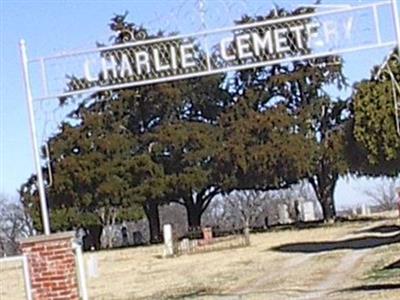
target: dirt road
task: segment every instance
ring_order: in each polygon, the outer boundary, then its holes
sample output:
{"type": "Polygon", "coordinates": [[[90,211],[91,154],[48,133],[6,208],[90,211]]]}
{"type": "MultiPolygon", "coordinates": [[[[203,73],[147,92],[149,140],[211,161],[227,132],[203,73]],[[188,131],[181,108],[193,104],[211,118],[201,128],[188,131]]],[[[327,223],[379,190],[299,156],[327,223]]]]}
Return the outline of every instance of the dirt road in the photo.
{"type": "MultiPolygon", "coordinates": [[[[359,249],[351,249],[352,247],[357,248],[356,242],[352,243],[354,241],[362,241],[363,239],[371,237],[370,232],[377,228],[387,228],[391,226],[386,222],[376,222],[378,223],[368,225],[357,230],[358,234],[350,233],[333,242],[340,244],[348,244],[348,250],[340,249],[331,251],[343,251],[343,254],[336,253],[335,265],[330,268],[325,264],[324,271],[311,274],[310,268],[316,260],[320,261],[329,260],[329,250],[303,255],[299,255],[289,258],[283,263],[279,272],[279,277],[284,278],[290,278],[294,272],[302,277],[306,276],[309,280],[297,279],[308,283],[302,287],[298,284],[294,287],[275,289],[271,288],[274,284],[274,280],[277,274],[272,272],[267,273],[254,282],[242,289],[232,291],[232,296],[239,295],[241,299],[281,299],[308,300],[333,299],[365,299],[366,293],[371,297],[384,297],[381,299],[389,299],[390,295],[393,291],[372,291],[361,293],[351,293],[350,290],[359,283],[363,283],[359,274],[366,273],[366,268],[362,264],[367,256],[374,256],[374,251],[379,251],[379,247],[373,247],[379,238],[388,239],[394,238],[396,240],[400,231],[391,231],[388,233],[382,233],[378,232],[373,235],[374,239],[365,242],[365,245],[359,249]],[[321,278],[315,277],[316,274],[321,274],[321,278]],[[311,280],[314,276],[316,280],[311,280]]],[[[397,291],[400,294],[400,285],[397,291]]]]}

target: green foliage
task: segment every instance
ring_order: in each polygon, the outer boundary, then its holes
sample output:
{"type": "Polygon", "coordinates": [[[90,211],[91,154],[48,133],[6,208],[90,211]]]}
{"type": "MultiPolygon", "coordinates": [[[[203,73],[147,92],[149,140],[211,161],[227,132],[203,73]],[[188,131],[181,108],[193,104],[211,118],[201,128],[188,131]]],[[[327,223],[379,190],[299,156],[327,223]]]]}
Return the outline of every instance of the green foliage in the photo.
{"type": "MultiPolygon", "coordinates": [[[[398,160],[400,157],[400,139],[396,129],[395,111],[392,80],[389,75],[385,74],[387,68],[390,68],[397,81],[400,82],[400,65],[393,53],[391,57],[383,69],[382,76],[377,80],[374,77],[369,80],[364,80],[355,87],[354,100],[355,121],[354,126],[354,135],[357,141],[367,152],[369,162],[374,165],[388,161],[398,160]]],[[[400,92],[396,91],[399,99],[400,97],[400,92]]]]}
{"type": "MultiPolygon", "coordinates": [[[[337,57],[332,56],[227,74],[204,77],[97,94],[82,102],[61,127],[59,132],[49,140],[53,184],[48,190],[52,229],[66,229],[80,225],[106,224],[115,211],[117,220],[136,219],[142,217],[145,204],[178,202],[187,208],[190,225],[198,226],[203,212],[217,194],[237,189],[276,189],[288,186],[306,178],[312,182],[320,201],[330,202],[338,175],[347,173],[349,168],[345,150],[349,149],[348,134],[352,123],[348,101],[332,100],[323,90],[328,85],[336,85],[340,90],[346,83],[342,71],[342,61],[337,57]]],[[[38,228],[38,200],[34,176],[21,188],[21,196],[31,211],[38,228]]],[[[116,16],[114,43],[123,43],[126,35],[120,29],[135,31],[135,26],[116,16]]],[[[272,13],[265,17],[244,17],[239,23],[277,17],[272,13]]],[[[307,9],[290,12],[280,9],[279,16],[311,12],[307,9]]],[[[61,106],[72,99],[60,99],[61,106]]]]}
{"type": "Polygon", "coordinates": [[[177,200],[184,197],[191,197],[193,193],[197,193],[213,185],[217,185],[213,160],[220,146],[220,139],[219,128],[214,125],[203,123],[186,121],[161,127],[148,137],[152,146],[151,153],[153,160],[157,163],[163,166],[166,181],[171,190],[170,193],[177,200]]]}
{"type": "Polygon", "coordinates": [[[249,90],[244,96],[239,99],[235,106],[221,116],[221,125],[224,129],[224,135],[223,146],[219,153],[218,166],[225,183],[232,188],[239,189],[275,189],[285,187],[297,181],[308,174],[310,162],[313,155],[309,150],[312,142],[299,133],[298,121],[292,117],[284,105],[280,104],[263,111],[258,111],[256,103],[260,100],[259,93],[249,90]]]}
{"type": "MultiPolygon", "coordinates": [[[[246,93],[257,94],[256,100],[251,102],[252,109],[261,114],[265,114],[266,122],[273,122],[266,117],[277,107],[282,107],[281,112],[276,114],[275,118],[281,118],[286,115],[292,126],[277,123],[284,128],[281,136],[273,138],[278,142],[270,143],[268,155],[263,150],[250,152],[240,158],[241,164],[252,170],[257,169],[242,159],[248,159],[249,155],[256,155],[264,160],[272,161],[288,159],[289,166],[276,164],[260,166],[261,169],[267,168],[270,172],[277,171],[279,176],[271,181],[277,186],[293,183],[303,178],[308,179],[314,188],[316,194],[323,207],[325,217],[329,218],[335,215],[333,201],[333,195],[336,182],[339,176],[348,173],[349,167],[345,151],[347,143],[345,133],[351,118],[349,100],[345,101],[331,99],[325,91],[326,86],[334,86],[341,90],[347,83],[342,71],[343,67],[341,58],[335,55],[276,65],[256,69],[237,72],[234,77],[234,83],[232,89],[238,96],[246,93]],[[297,157],[293,156],[292,149],[300,153],[297,157]],[[275,152],[281,156],[271,157],[275,152]]],[[[313,9],[302,8],[291,12],[278,8],[278,16],[287,16],[313,12],[313,9]]],[[[250,17],[246,16],[239,23],[263,19],[262,17],[250,17]]],[[[313,20],[305,18],[302,22],[307,23],[313,20]]],[[[270,14],[267,18],[278,17],[270,14]]],[[[263,176],[273,175],[262,173],[263,176]]]]}
{"type": "Polygon", "coordinates": [[[41,220],[40,207],[38,191],[36,185],[37,180],[36,176],[33,175],[28,178],[26,182],[22,184],[19,190],[20,201],[23,205],[25,210],[33,222],[33,226],[37,231],[42,232],[43,230],[43,226],[41,220]]]}

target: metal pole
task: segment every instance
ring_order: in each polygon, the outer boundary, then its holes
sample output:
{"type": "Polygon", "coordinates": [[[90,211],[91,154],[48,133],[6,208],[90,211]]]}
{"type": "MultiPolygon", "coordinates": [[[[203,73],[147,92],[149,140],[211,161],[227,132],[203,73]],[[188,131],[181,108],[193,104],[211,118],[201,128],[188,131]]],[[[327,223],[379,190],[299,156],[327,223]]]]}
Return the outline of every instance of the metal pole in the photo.
{"type": "MultiPolygon", "coordinates": [[[[207,28],[205,17],[205,4],[204,0],[198,0],[198,6],[200,15],[201,27],[201,31],[205,32],[207,28]]],[[[206,57],[207,63],[207,70],[209,71],[211,70],[211,66],[209,48],[208,39],[208,35],[203,35],[205,46],[207,58],[206,57]]]]}
{"type": "Polygon", "coordinates": [[[23,268],[24,278],[25,288],[27,299],[28,300],[32,300],[32,292],[30,275],[28,265],[28,260],[27,256],[24,255],[22,258],[23,262],[23,268]]]}
{"type": "Polygon", "coordinates": [[[42,220],[45,235],[50,235],[50,230],[47,205],[43,179],[42,170],[40,162],[40,157],[37,142],[35,121],[34,117],[33,102],[32,94],[29,75],[28,66],[28,61],[25,41],[21,39],[20,44],[20,50],[23,72],[24,82],[27,102],[29,117],[31,139],[37,176],[38,188],[40,199],[40,201],[42,220]]]}
{"type": "Polygon", "coordinates": [[[397,39],[397,44],[398,50],[399,60],[400,62],[400,20],[398,10],[397,0],[392,0],[392,7],[393,13],[394,23],[397,39]]]}
{"type": "Polygon", "coordinates": [[[86,281],[85,269],[83,255],[81,246],[75,242],[73,242],[73,248],[75,252],[76,256],[76,260],[78,265],[78,276],[80,295],[82,300],[87,300],[89,299],[86,281]]]}

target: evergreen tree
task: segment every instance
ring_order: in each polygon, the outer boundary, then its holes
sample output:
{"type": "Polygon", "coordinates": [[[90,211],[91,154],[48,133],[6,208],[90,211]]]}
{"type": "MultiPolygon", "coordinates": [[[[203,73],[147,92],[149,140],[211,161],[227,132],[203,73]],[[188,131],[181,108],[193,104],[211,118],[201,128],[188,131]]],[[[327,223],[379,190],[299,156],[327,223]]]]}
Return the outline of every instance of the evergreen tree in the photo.
{"type": "Polygon", "coordinates": [[[387,62],[379,68],[375,68],[370,79],[362,81],[355,86],[354,99],[354,113],[355,117],[354,126],[354,137],[367,152],[369,162],[374,165],[388,161],[400,158],[400,141],[399,134],[396,129],[395,104],[394,94],[395,92],[399,103],[400,99],[400,92],[398,88],[400,80],[400,61],[396,54],[398,49],[394,49],[387,62]],[[393,79],[397,83],[392,83],[393,79]],[[392,73],[393,77],[389,74],[392,73]]]}
{"type": "MultiPolygon", "coordinates": [[[[243,94],[246,90],[251,89],[257,91],[260,98],[255,109],[261,112],[279,104],[285,106],[291,117],[297,121],[297,129],[310,142],[307,147],[308,157],[312,158],[308,172],[303,178],[310,182],[321,205],[325,220],[335,219],[335,209],[333,196],[336,183],[340,175],[347,173],[348,169],[347,161],[343,153],[344,149],[335,143],[343,142],[344,128],[349,119],[349,102],[331,99],[325,91],[325,87],[332,85],[340,89],[347,84],[342,71],[342,60],[337,55],[287,63],[282,63],[271,66],[237,72],[233,78],[233,83],[230,89],[237,95],[243,94]]],[[[246,23],[258,20],[270,19],[315,12],[313,8],[300,8],[291,12],[280,8],[271,12],[266,16],[244,17],[237,23],[246,23]]],[[[293,55],[308,53],[311,49],[300,49],[292,48],[293,55]]],[[[313,20],[306,18],[299,21],[293,21],[295,26],[300,22],[307,24],[313,20]]],[[[288,148],[297,146],[288,144],[288,148]]]]}

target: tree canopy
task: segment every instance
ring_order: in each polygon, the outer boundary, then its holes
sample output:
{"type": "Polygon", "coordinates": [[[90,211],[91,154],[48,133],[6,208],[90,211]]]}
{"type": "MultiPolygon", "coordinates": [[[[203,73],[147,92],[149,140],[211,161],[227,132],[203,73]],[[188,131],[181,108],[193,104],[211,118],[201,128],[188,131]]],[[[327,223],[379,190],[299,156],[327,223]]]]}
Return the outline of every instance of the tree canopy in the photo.
{"type": "MultiPolygon", "coordinates": [[[[322,207],[325,219],[335,218],[334,192],[338,177],[352,172],[357,175],[372,171],[379,175],[386,166],[392,174],[399,171],[399,165],[388,167],[384,163],[400,160],[400,143],[395,131],[393,104],[390,81],[386,76],[383,81],[369,80],[357,85],[354,97],[345,100],[332,98],[324,89],[329,85],[340,89],[347,84],[343,72],[343,61],[335,55],[236,72],[94,94],[79,104],[48,142],[50,150],[50,165],[53,177],[47,190],[52,230],[60,230],[95,224],[107,226],[119,219],[130,220],[141,218],[144,214],[148,217],[153,241],[157,241],[160,233],[158,206],[172,202],[179,203],[186,208],[189,227],[201,226],[201,216],[216,196],[236,190],[266,190],[286,188],[303,180],[309,180],[322,207]],[[354,153],[360,154],[353,164],[351,157],[354,153]]],[[[36,179],[33,175],[21,188],[21,197],[31,212],[36,226],[40,231],[36,179]]],[[[117,31],[114,42],[118,44],[126,42],[126,30],[147,35],[147,31],[126,22],[124,17],[114,19],[110,29],[117,31]]],[[[282,9],[265,17],[243,17],[239,23],[308,12],[310,9],[288,12],[282,9]]],[[[388,62],[398,79],[399,73],[398,65],[392,59],[388,62]]],[[[73,100],[63,97],[60,106],[73,100]]]]}
{"type": "MultiPolygon", "coordinates": [[[[356,140],[366,152],[369,162],[375,169],[379,165],[388,166],[387,162],[391,162],[391,165],[397,167],[397,175],[400,171],[400,138],[397,129],[395,111],[395,102],[394,95],[397,95],[397,105],[399,105],[400,93],[399,87],[400,77],[400,64],[399,57],[394,54],[399,52],[395,48],[386,62],[381,66],[375,68],[372,72],[371,78],[362,81],[355,86],[354,96],[353,94],[355,115],[354,124],[354,136],[356,140]]],[[[390,168],[383,168],[390,172],[390,168]]]]}

